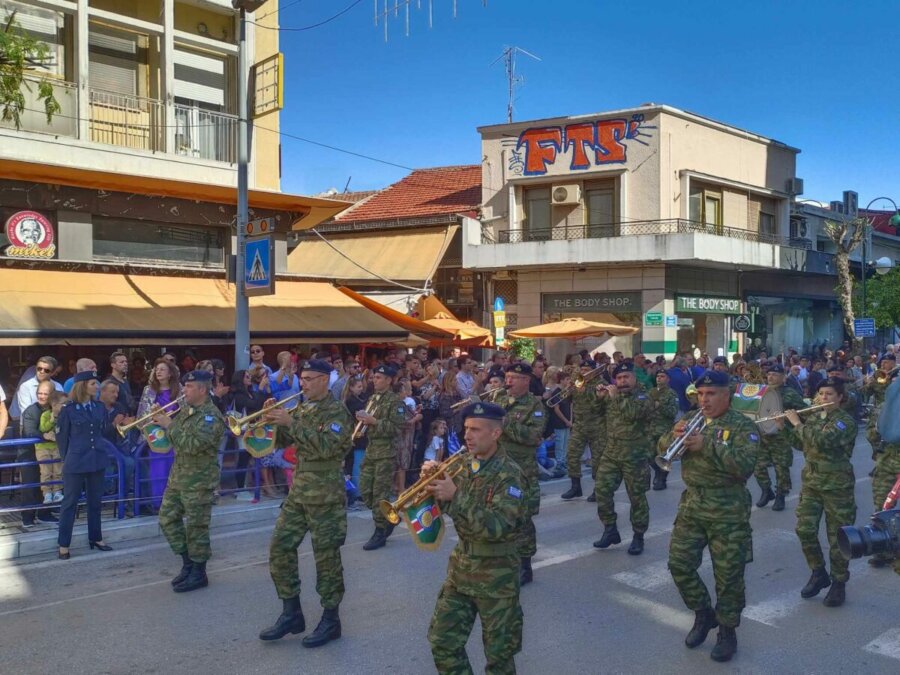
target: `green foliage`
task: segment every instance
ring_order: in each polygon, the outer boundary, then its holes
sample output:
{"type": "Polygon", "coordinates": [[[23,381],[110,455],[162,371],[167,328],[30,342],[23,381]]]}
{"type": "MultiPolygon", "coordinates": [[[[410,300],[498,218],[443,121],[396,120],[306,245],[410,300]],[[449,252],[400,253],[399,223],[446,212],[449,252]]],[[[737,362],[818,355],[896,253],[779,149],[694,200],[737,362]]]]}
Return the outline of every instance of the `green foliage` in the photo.
{"type": "MultiPolygon", "coordinates": [[[[867,298],[866,305],[867,316],[874,318],[877,328],[891,328],[895,326],[900,326],[900,268],[894,268],[886,275],[874,275],[869,278],[866,285],[867,298]]],[[[853,302],[857,315],[862,316],[861,284],[856,283],[853,302]]]]}
{"type": "MultiPolygon", "coordinates": [[[[26,79],[26,75],[37,67],[50,63],[52,59],[50,48],[44,43],[37,40],[23,31],[15,21],[15,10],[8,17],[0,32],[0,118],[6,122],[13,122],[18,130],[21,126],[21,115],[27,106],[24,90],[32,91],[34,83],[26,79]]],[[[43,76],[37,83],[37,98],[43,102],[48,125],[56,113],[60,112],[61,107],[54,95],[52,84],[43,76]]]]}
{"type": "Polygon", "coordinates": [[[536,348],[534,340],[530,338],[516,338],[508,342],[508,348],[510,352],[514,354],[519,358],[524,360],[530,363],[534,358],[536,354],[536,348]]]}

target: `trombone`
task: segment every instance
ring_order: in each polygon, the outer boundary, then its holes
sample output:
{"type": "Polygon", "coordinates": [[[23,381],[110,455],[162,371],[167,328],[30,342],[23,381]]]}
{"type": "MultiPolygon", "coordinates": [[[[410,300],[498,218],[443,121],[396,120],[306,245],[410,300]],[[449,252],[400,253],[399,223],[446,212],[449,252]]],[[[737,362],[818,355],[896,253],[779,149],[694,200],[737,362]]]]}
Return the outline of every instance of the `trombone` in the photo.
{"type": "Polygon", "coordinates": [[[587,373],[583,375],[579,374],[574,379],[574,381],[548,398],[545,404],[549,407],[553,407],[559,404],[567,398],[573,395],[575,391],[583,389],[588,382],[596,378],[605,367],[604,365],[591,370],[587,373]]]}
{"type": "MultiPolygon", "coordinates": [[[[238,417],[235,412],[231,412],[226,415],[226,424],[233,435],[237,436],[241,436],[244,431],[243,427],[251,421],[260,417],[272,410],[281,407],[303,395],[301,391],[279,401],[269,406],[265,406],[257,412],[251,413],[242,417],[238,417]]],[[[265,424],[263,420],[248,426],[249,431],[265,424]]]]}
{"type": "Polygon", "coordinates": [[[682,435],[671,444],[664,454],[657,456],[655,460],[657,466],[666,471],[670,471],[674,461],[682,456],[686,449],[684,444],[687,437],[695,433],[701,433],[705,428],[707,423],[702,411],[698,410],[684,427],[682,435]]]}
{"type": "Polygon", "coordinates": [[[177,409],[184,401],[184,394],[162,406],[154,406],[149,412],[142,416],[127,424],[117,424],[116,428],[121,437],[125,437],[133,428],[143,429],[143,427],[150,423],[153,417],[159,413],[163,412],[170,417],[179,411],[177,409]]]}
{"type": "Polygon", "coordinates": [[[505,385],[485,390],[484,392],[469,397],[450,406],[450,410],[456,410],[474,402],[473,397],[481,400],[495,393],[506,389],[505,385]]]}
{"type": "MultiPolygon", "coordinates": [[[[353,441],[360,441],[367,432],[368,425],[360,420],[356,425],[352,434],[351,439],[353,441]]],[[[373,414],[376,408],[376,402],[375,400],[376,394],[373,394],[370,398],[365,408],[365,413],[369,415],[373,414]]],[[[380,401],[380,395],[378,395],[379,399],[380,401]]]]}
{"type": "Polygon", "coordinates": [[[420,477],[417,482],[400,494],[394,502],[382,500],[379,505],[380,510],[387,520],[393,525],[400,524],[401,514],[411,507],[417,506],[423,502],[431,495],[426,488],[436,477],[446,473],[449,478],[455,478],[465,467],[465,460],[470,456],[464,445],[455,453],[441,463],[430,472],[420,477]]]}
{"type": "MultiPolygon", "coordinates": [[[[795,411],[798,415],[832,407],[834,403],[823,403],[809,406],[795,411]]],[[[786,411],[775,415],[755,420],[755,424],[781,419],[787,416],[786,411]]]]}

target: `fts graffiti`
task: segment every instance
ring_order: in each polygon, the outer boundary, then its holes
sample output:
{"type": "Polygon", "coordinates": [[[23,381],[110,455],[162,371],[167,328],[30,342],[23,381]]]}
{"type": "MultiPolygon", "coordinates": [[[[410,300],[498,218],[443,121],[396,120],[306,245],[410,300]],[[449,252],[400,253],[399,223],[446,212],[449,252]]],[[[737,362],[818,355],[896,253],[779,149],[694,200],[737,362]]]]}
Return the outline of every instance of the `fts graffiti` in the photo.
{"type": "Polygon", "coordinates": [[[627,143],[632,142],[648,145],[643,139],[652,135],[649,131],[657,127],[644,124],[644,115],[636,114],[629,120],[622,118],[599,120],[595,122],[569,124],[564,127],[536,127],[527,129],[520,134],[515,149],[511,152],[509,169],[514,173],[532,176],[546,174],[549,166],[556,162],[559,154],[571,152],[570,170],[586,170],[592,166],[627,162],[627,143]]]}

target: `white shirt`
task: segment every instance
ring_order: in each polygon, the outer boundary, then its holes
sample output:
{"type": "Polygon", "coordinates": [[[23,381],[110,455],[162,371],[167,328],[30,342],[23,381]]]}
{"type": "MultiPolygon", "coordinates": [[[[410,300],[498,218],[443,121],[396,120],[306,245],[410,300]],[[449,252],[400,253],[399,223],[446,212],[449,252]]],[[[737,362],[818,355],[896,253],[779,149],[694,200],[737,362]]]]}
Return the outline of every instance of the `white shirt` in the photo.
{"type": "MultiPolygon", "coordinates": [[[[18,414],[14,415],[10,411],[10,416],[15,417],[20,417],[24,410],[37,401],[36,395],[39,383],[36,376],[20,384],[17,391],[15,404],[17,407],[18,414]]],[[[54,380],[50,380],[53,384],[56,390],[62,392],[64,387],[54,380]]]]}

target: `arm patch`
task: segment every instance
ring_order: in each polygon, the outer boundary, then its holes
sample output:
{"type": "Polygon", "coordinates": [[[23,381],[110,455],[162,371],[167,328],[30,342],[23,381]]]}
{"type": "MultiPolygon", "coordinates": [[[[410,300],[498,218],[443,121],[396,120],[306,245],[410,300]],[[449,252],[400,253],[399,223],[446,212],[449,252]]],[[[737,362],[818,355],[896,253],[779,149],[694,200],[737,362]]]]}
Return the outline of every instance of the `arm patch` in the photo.
{"type": "Polygon", "coordinates": [[[340,424],[335,422],[330,425],[330,428],[332,432],[336,433],[340,433],[342,429],[342,427],[340,424]]]}
{"type": "Polygon", "coordinates": [[[518,488],[511,485],[508,489],[507,494],[512,497],[516,499],[521,499],[522,495],[522,491],[518,488]]]}

